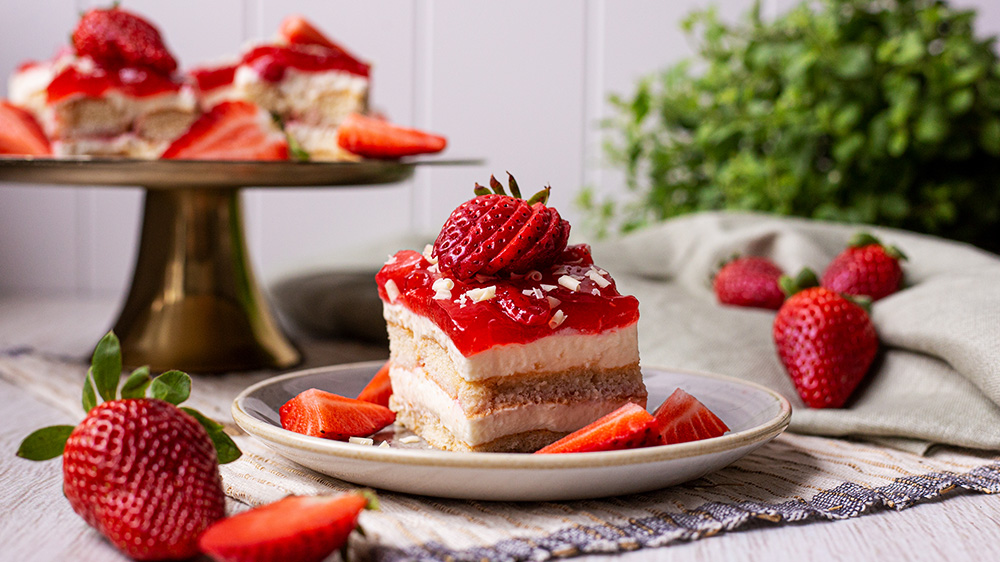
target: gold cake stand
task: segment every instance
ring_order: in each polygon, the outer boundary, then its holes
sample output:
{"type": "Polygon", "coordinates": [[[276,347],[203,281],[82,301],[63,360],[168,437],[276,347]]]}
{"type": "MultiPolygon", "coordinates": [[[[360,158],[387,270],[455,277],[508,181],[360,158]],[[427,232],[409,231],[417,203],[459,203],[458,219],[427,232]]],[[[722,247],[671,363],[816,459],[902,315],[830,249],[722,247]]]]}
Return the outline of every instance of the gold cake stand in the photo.
{"type": "Polygon", "coordinates": [[[279,329],[258,286],[247,255],[240,190],[247,187],[318,186],[339,186],[398,183],[410,177],[417,165],[464,165],[478,162],[470,160],[312,162],[177,161],[85,158],[77,159],[0,158],[0,182],[89,186],[124,186],[145,188],[144,207],[140,244],[131,286],[114,328],[122,343],[123,358],[129,366],[148,365],[155,371],[178,369],[194,372],[220,372],[292,367],[301,360],[300,354],[279,329]]]}

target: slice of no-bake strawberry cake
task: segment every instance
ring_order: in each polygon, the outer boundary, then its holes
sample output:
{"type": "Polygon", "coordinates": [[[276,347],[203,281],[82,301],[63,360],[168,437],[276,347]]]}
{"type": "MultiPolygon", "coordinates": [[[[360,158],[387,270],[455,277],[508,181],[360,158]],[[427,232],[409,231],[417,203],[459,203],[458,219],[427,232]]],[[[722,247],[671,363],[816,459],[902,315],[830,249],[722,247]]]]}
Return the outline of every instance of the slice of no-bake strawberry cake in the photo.
{"type": "Polygon", "coordinates": [[[588,245],[566,246],[570,227],[554,208],[545,206],[549,188],[525,202],[512,177],[508,196],[499,182],[491,178],[492,193],[477,184],[477,197],[461,205],[450,216],[433,246],[421,253],[404,250],[391,257],[376,277],[390,339],[391,409],[397,413],[397,420],[438,448],[453,450],[529,452],[540,448],[630,402],[645,406],[647,393],[640,372],[637,339],[638,302],[634,297],[621,295],[608,272],[594,265],[588,245]]]}
{"type": "Polygon", "coordinates": [[[340,149],[337,142],[337,127],[348,115],[367,111],[370,67],[331,40],[300,16],[294,15],[286,18],[279,27],[278,35],[273,41],[252,45],[244,51],[238,62],[199,68],[190,72],[205,110],[217,103],[229,100],[245,100],[255,103],[279,118],[290,136],[312,159],[323,160],[357,159],[357,157],[340,149]]]}
{"type": "Polygon", "coordinates": [[[83,15],[72,35],[73,47],[62,51],[49,61],[24,63],[9,81],[9,97],[11,102],[33,113],[52,143],[53,153],[58,156],[89,155],[118,155],[149,158],[158,156],[169,142],[185,131],[197,116],[197,106],[193,90],[175,73],[178,64],[165,45],[158,30],[139,16],[116,7],[109,9],[93,9],[83,15]]]}

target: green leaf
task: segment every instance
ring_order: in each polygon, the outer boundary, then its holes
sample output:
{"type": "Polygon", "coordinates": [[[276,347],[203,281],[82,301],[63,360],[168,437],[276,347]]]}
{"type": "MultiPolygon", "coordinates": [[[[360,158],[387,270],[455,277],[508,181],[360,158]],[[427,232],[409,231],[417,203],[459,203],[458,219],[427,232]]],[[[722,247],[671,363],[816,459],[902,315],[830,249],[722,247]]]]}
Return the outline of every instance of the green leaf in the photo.
{"type": "Polygon", "coordinates": [[[115,400],[122,371],[122,360],[120,343],[116,335],[112,332],[108,332],[98,343],[93,354],[91,366],[95,386],[98,393],[104,401],[115,400]]]}
{"type": "Polygon", "coordinates": [[[134,370],[126,380],[121,389],[121,398],[140,398],[145,397],[147,389],[150,385],[151,381],[150,370],[148,366],[143,366],[134,370]]]}
{"type": "Polygon", "coordinates": [[[996,119],[991,119],[984,124],[980,134],[980,144],[986,151],[995,156],[1000,156],[1000,120],[996,119]]]}
{"type": "Polygon", "coordinates": [[[191,384],[191,377],[182,371],[172,370],[163,373],[151,381],[149,389],[151,397],[163,400],[172,404],[179,405],[190,397],[191,384]]]}
{"type": "Polygon", "coordinates": [[[48,460],[62,455],[67,440],[75,427],[67,425],[60,425],[42,428],[33,432],[24,439],[17,450],[17,456],[28,460],[39,461],[48,460]]]}
{"type": "Polygon", "coordinates": [[[93,382],[93,369],[89,367],[85,380],[82,393],[82,405],[85,412],[90,412],[97,404],[97,398],[93,382]]]}
{"type": "Polygon", "coordinates": [[[216,449],[219,463],[224,464],[234,461],[239,458],[242,454],[238,447],[228,434],[225,433],[222,425],[191,408],[185,407],[181,409],[196,419],[206,430],[216,449]]]}
{"type": "Polygon", "coordinates": [[[965,113],[973,106],[975,99],[973,91],[969,88],[956,91],[949,95],[947,102],[948,111],[953,115],[960,115],[965,113]]]}
{"type": "Polygon", "coordinates": [[[835,70],[840,77],[845,78],[859,78],[867,74],[871,66],[871,49],[866,45],[861,44],[859,45],[853,45],[842,48],[838,55],[835,70]]]}

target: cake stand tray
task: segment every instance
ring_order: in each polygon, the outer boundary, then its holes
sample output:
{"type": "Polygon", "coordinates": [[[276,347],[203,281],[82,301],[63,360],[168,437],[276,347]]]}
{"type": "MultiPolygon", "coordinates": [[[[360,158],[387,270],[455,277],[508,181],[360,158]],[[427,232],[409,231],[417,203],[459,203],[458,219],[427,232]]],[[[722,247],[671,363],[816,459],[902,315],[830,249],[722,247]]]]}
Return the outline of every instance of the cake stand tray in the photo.
{"type": "Polygon", "coordinates": [[[121,341],[123,358],[128,366],[148,365],[155,371],[178,369],[194,372],[223,372],[292,367],[301,361],[300,354],[279,329],[251,270],[245,240],[240,189],[252,187],[327,187],[398,183],[410,177],[417,166],[470,165],[481,163],[476,160],[436,160],[332,162],[181,161],[109,158],[41,159],[0,157],[0,182],[53,185],[142,187],[145,191],[141,237],[130,289],[114,328],[121,341]]]}

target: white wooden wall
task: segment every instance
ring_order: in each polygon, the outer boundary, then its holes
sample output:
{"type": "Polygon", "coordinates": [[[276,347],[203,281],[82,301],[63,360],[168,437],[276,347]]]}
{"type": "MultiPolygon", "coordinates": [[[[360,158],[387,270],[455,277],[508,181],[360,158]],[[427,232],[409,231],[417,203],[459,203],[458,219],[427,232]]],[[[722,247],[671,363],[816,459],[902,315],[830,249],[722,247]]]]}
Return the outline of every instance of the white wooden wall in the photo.
{"type": "MultiPolygon", "coordinates": [[[[503,0],[369,0],[125,0],[123,5],[154,20],[185,68],[234,54],[246,40],[271,36],[285,14],[302,13],[359,56],[374,63],[372,101],[396,122],[441,132],[450,139],[446,156],[485,158],[485,166],[420,170],[410,182],[388,187],[248,190],[244,195],[248,241],[258,277],[266,283],[300,271],[336,266],[339,256],[375,241],[408,233],[436,231],[452,208],[472,195],[471,185],[511,170],[525,191],[552,184],[552,202],[571,222],[580,217],[572,202],[580,186],[591,185],[606,193],[621,189],[621,175],[603,165],[599,121],[610,112],[606,99],[608,92],[630,93],[637,78],[691,54],[691,47],[677,25],[682,17],[708,0],[503,0]]],[[[130,280],[140,221],[142,195],[139,189],[0,185],[0,293],[120,294],[130,280]]],[[[85,0],[0,0],[0,77],[7,77],[23,59],[45,59],[67,40],[80,12],[90,6],[110,4],[85,0]]],[[[955,3],[979,8],[981,33],[1000,33],[1000,0],[962,0],[955,3]]],[[[717,0],[729,18],[746,11],[751,0],[717,0]]],[[[764,12],[770,16],[794,4],[794,0],[764,0],[764,12]]]]}

